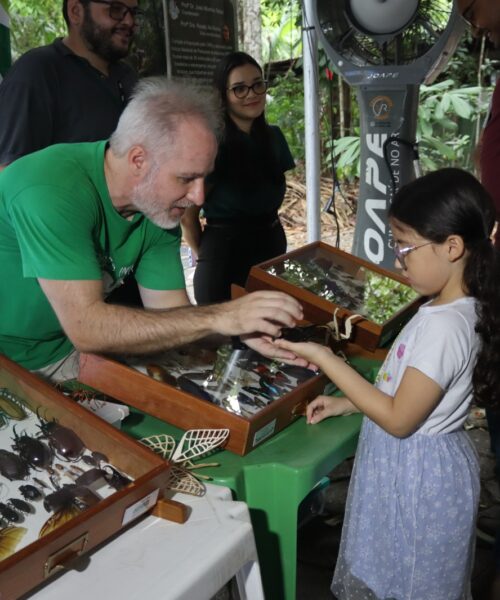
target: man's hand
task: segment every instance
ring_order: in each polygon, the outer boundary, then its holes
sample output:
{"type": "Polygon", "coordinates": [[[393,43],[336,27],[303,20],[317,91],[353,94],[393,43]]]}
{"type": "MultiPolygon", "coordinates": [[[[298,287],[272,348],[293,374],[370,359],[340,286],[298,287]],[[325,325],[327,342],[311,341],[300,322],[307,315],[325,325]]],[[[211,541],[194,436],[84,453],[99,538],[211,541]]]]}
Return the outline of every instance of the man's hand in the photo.
{"type": "Polygon", "coordinates": [[[223,335],[232,336],[258,333],[273,337],[279,337],[282,327],[294,327],[298,321],[303,318],[303,312],[300,303],[289,295],[276,291],[258,291],[221,305],[215,305],[218,309],[214,326],[214,331],[223,335]]]}

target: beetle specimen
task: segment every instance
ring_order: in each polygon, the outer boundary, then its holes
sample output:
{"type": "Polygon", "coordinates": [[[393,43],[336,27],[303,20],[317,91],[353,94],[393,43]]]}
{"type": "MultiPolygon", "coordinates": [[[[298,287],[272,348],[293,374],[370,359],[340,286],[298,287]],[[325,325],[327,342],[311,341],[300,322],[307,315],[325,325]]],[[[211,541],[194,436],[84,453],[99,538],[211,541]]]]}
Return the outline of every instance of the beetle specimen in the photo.
{"type": "Polygon", "coordinates": [[[86,448],[83,442],[77,434],[72,430],[54,421],[46,422],[41,422],[39,426],[42,433],[47,439],[50,446],[58,458],[69,461],[75,461],[81,458],[86,448]]]}
{"type": "Polygon", "coordinates": [[[29,485],[22,485],[19,487],[19,491],[25,500],[40,500],[43,495],[41,491],[36,487],[28,484],[29,485]]]}
{"type": "Polygon", "coordinates": [[[0,474],[10,480],[23,480],[29,475],[29,466],[22,458],[15,454],[4,449],[0,449],[0,474]]]}
{"type": "Polygon", "coordinates": [[[31,468],[42,469],[49,467],[51,465],[53,458],[53,450],[40,440],[29,436],[24,433],[19,436],[13,426],[14,440],[12,447],[19,455],[31,468]]]}
{"type": "Polygon", "coordinates": [[[77,507],[80,511],[85,509],[98,503],[102,498],[83,485],[69,484],[58,489],[44,498],[44,508],[49,512],[60,512],[69,508],[73,505],[77,507]]]}
{"type": "Polygon", "coordinates": [[[0,503],[0,514],[3,519],[8,523],[20,523],[23,519],[22,515],[16,510],[5,504],[0,503]]]}
{"type": "Polygon", "coordinates": [[[85,472],[78,476],[75,480],[75,484],[79,486],[90,486],[95,483],[105,478],[105,474],[103,470],[99,468],[94,467],[85,472]]]}
{"type": "Polygon", "coordinates": [[[7,505],[11,508],[23,513],[30,514],[34,512],[33,506],[27,502],[23,500],[15,498],[12,498],[7,501],[7,505]]]}

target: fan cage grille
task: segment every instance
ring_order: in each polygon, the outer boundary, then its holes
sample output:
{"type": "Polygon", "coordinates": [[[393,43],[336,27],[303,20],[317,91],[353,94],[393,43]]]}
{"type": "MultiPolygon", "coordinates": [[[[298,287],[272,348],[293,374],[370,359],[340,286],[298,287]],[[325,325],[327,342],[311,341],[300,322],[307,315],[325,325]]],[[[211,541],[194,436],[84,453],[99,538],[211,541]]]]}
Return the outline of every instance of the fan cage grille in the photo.
{"type": "Polygon", "coordinates": [[[427,53],[432,48],[447,26],[453,7],[453,0],[421,0],[415,18],[411,24],[401,32],[393,36],[369,36],[356,29],[347,17],[346,4],[349,0],[318,0],[318,16],[320,27],[327,41],[335,51],[356,66],[385,66],[410,64],[427,53]]]}

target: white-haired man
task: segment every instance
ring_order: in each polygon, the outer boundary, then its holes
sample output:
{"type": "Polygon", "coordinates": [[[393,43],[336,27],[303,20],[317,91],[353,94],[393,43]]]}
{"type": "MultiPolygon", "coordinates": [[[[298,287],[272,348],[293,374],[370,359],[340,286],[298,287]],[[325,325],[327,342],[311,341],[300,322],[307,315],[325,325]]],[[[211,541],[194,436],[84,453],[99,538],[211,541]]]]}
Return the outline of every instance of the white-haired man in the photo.
{"type": "Polygon", "coordinates": [[[19,159],[0,173],[0,259],[5,268],[0,286],[0,351],[21,364],[54,380],[74,375],[75,351],[130,353],[155,352],[212,334],[245,335],[247,343],[269,355],[294,359],[268,342],[266,336],[278,336],[282,326],[293,326],[303,313],[297,301],[280,292],[259,292],[229,303],[202,307],[189,306],[179,254],[180,231],[177,226],[187,206],[204,202],[204,177],[213,169],[220,123],[219,107],[210,92],[192,85],[168,82],[164,77],[142,80],[123,114],[109,142],[55,145],[19,159]],[[132,271],[138,282],[144,310],[107,304],[104,297],[132,271]]]}

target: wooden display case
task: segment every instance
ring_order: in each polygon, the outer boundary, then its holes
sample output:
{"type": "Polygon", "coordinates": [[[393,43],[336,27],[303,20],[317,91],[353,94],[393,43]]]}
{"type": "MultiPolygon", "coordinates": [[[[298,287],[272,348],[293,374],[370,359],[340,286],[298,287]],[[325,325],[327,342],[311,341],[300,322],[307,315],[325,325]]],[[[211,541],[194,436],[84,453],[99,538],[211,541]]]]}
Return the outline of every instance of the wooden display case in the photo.
{"type": "Polygon", "coordinates": [[[299,384],[295,388],[276,399],[252,416],[242,416],[176,387],[154,379],[127,365],[110,358],[91,354],[82,354],[80,360],[79,381],[156,417],[183,429],[204,428],[228,428],[230,433],[226,449],[240,455],[244,455],[282,429],[304,413],[307,402],[323,392],[328,379],[323,375],[316,375],[299,384]]]}
{"type": "Polygon", "coordinates": [[[249,292],[260,290],[280,290],[300,300],[304,310],[304,319],[314,324],[324,324],[332,321],[336,310],[336,318],[340,329],[344,329],[345,320],[355,314],[360,315],[360,319],[353,319],[353,329],[350,341],[371,351],[386,344],[397,335],[402,327],[416,311],[422,300],[407,284],[403,277],[322,242],[315,242],[271,260],[252,267],[245,288],[249,292]]]}
{"type": "MultiPolygon", "coordinates": [[[[81,439],[89,450],[104,454],[112,465],[133,479],[132,483],[106,497],[37,540],[38,528],[33,534],[36,540],[25,545],[0,562],[0,600],[14,600],[70,565],[71,560],[101,543],[146,511],[153,508],[169,481],[169,464],[144,447],[63,395],[50,385],[0,354],[0,388],[6,388],[22,401],[31,420],[33,411],[37,420],[40,416],[46,421],[53,421],[74,431],[81,439]]],[[[2,480],[2,504],[7,502],[6,493],[11,494],[21,485],[32,483],[31,474],[38,478],[45,476],[41,471],[32,471],[27,479],[14,481],[2,480]],[[4,491],[13,484],[9,492],[4,491]]],[[[22,419],[16,422],[16,434],[22,435],[25,426],[22,419]]],[[[5,428],[8,419],[4,410],[2,423],[5,428]]],[[[0,534],[8,535],[3,528],[0,534]]],[[[66,462],[67,467],[74,463],[66,462]]],[[[2,450],[12,451],[10,447],[2,450]]]]}

